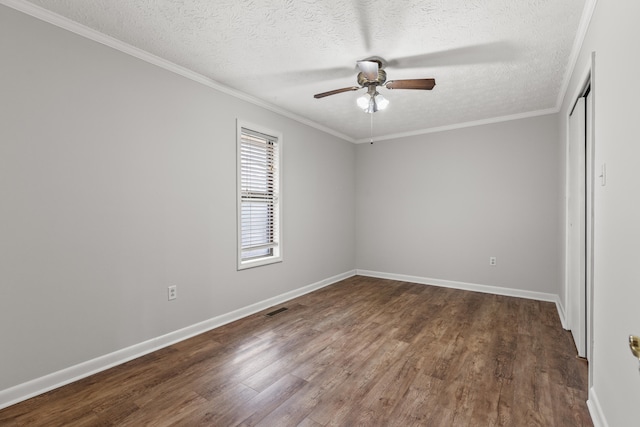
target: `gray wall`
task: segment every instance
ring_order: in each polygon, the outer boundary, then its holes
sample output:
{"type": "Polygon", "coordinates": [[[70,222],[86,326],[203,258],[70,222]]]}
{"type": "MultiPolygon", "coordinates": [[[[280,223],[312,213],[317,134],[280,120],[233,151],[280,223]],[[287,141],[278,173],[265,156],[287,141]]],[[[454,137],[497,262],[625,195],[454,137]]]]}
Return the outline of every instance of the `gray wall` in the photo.
{"type": "Polygon", "coordinates": [[[594,237],[593,354],[589,364],[591,372],[589,402],[592,413],[597,416],[600,425],[619,426],[638,426],[638,420],[634,410],[640,401],[640,376],[638,372],[638,362],[629,351],[628,338],[630,334],[640,335],[640,271],[637,266],[640,255],[640,198],[638,168],[640,156],[640,143],[638,139],[638,120],[640,92],[637,82],[640,71],[640,60],[637,44],[640,34],[637,18],[640,14],[640,3],[628,1],[617,2],[600,0],[597,5],[574,71],[560,115],[564,135],[568,114],[583,81],[585,71],[591,61],[591,54],[595,51],[595,67],[593,71],[595,169],[597,178],[602,163],[606,163],[607,185],[602,187],[598,179],[594,188],[594,237]]]}
{"type": "Polygon", "coordinates": [[[0,219],[0,390],[352,270],[355,264],[354,190],[355,146],[344,141],[23,14],[0,5],[0,219]],[[284,263],[236,272],[236,158],[235,133],[236,117],[284,132],[284,178],[283,183],[284,263]],[[178,284],[178,300],[167,302],[167,285],[178,284]]]}
{"type": "Polygon", "coordinates": [[[552,115],[355,146],[297,122],[0,5],[0,142],[0,362],[0,391],[13,386],[358,268],[367,270],[557,294],[561,278],[559,242],[562,177],[558,161],[559,143],[558,116],[552,115]],[[236,272],[235,121],[236,117],[284,132],[284,263],[236,272]],[[179,299],[167,303],[166,287],[177,283],[179,299]],[[489,267],[488,256],[498,257],[498,266],[489,267]]]}
{"type": "Polygon", "coordinates": [[[560,142],[557,115],[547,115],[500,123],[359,145],[357,151],[356,215],[357,219],[357,268],[380,272],[556,294],[559,290],[561,275],[558,246],[560,177],[557,153],[560,142]],[[489,256],[497,256],[497,266],[489,266],[489,256]]]}

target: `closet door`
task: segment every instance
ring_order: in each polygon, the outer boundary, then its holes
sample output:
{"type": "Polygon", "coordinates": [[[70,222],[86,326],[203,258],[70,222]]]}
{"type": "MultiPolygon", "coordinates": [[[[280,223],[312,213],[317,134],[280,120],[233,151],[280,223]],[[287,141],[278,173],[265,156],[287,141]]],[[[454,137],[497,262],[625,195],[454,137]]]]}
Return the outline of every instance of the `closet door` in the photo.
{"type": "Polygon", "coordinates": [[[579,98],[569,119],[569,148],[568,223],[569,229],[567,258],[568,296],[568,323],[574,339],[579,356],[586,357],[586,222],[585,154],[586,150],[585,97],[579,98]]]}

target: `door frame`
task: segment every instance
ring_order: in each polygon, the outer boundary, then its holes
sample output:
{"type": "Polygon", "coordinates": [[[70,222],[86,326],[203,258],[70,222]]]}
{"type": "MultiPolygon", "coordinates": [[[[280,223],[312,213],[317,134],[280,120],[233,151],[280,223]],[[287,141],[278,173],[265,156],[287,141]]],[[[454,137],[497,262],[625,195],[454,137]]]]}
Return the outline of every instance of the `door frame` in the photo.
{"type": "MultiPolygon", "coordinates": [[[[594,87],[595,53],[593,51],[590,62],[581,74],[580,83],[571,98],[572,104],[565,118],[566,129],[565,142],[565,231],[564,280],[565,302],[567,310],[565,316],[564,329],[571,329],[573,325],[570,325],[571,313],[570,295],[568,262],[570,254],[569,235],[569,182],[571,169],[569,151],[570,138],[569,119],[574,106],[578,99],[589,93],[585,106],[587,117],[586,125],[585,166],[585,196],[586,234],[585,239],[586,251],[585,255],[586,309],[585,325],[586,335],[586,359],[592,362],[593,352],[593,305],[594,285],[593,281],[594,259],[594,194],[595,172],[594,162],[595,146],[595,121],[594,106],[595,92],[594,87]]],[[[589,363],[590,371],[593,363],[589,363]]],[[[591,371],[588,378],[591,380],[591,371]]]]}

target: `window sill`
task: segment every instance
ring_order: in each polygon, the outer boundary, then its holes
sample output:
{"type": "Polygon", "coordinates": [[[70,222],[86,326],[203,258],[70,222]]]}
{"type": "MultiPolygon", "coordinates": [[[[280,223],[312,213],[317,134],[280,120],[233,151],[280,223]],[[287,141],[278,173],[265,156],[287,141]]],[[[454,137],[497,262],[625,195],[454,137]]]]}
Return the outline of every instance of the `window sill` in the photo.
{"type": "Polygon", "coordinates": [[[259,258],[245,261],[239,261],[237,268],[238,271],[256,267],[282,262],[282,256],[271,256],[267,257],[259,258]]]}

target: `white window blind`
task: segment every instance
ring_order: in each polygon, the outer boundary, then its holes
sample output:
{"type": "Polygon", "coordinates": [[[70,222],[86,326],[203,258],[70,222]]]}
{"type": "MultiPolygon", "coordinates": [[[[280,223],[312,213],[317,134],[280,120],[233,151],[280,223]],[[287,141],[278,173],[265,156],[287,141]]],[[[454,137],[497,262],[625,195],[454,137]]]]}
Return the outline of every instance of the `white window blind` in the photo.
{"type": "Polygon", "coordinates": [[[243,268],[278,261],[280,254],[279,245],[280,241],[279,208],[279,138],[247,127],[239,126],[239,267],[243,268]]]}

